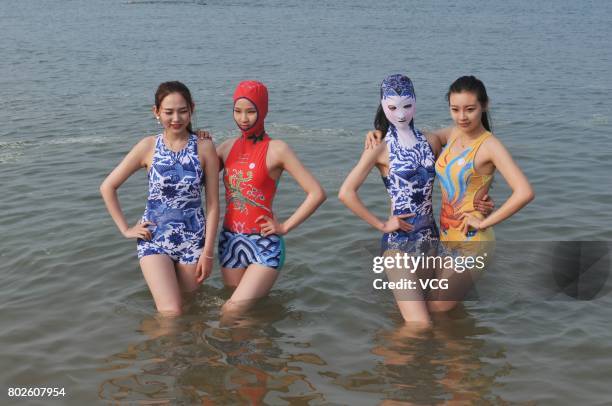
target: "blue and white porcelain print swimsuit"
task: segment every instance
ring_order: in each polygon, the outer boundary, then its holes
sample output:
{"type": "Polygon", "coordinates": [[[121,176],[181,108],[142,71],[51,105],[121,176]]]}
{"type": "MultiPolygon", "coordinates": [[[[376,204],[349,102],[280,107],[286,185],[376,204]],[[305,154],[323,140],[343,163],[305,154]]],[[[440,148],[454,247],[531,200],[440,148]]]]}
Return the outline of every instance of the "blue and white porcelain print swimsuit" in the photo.
{"type": "Polygon", "coordinates": [[[425,246],[430,247],[438,240],[439,235],[433,215],[432,204],[432,192],[435,173],[435,156],[425,136],[417,129],[413,130],[417,141],[415,145],[410,147],[404,146],[399,139],[395,127],[390,125],[385,139],[389,152],[389,172],[387,176],[383,176],[383,181],[392,201],[392,215],[415,214],[415,217],[403,219],[415,228],[410,232],[399,230],[384,234],[382,240],[382,250],[394,250],[413,251],[421,249],[422,243],[426,243],[425,246]]]}
{"type": "Polygon", "coordinates": [[[193,264],[197,263],[204,244],[205,230],[205,216],[201,202],[201,195],[203,179],[203,172],[197,151],[197,137],[191,133],[187,144],[182,150],[175,152],[167,148],[161,134],[156,137],[155,149],[152,165],[148,173],[149,185],[149,192],[145,211],[142,217],[142,221],[151,221],[155,226],[148,226],[153,236],[150,241],[139,239],[137,243],[138,258],[150,255],[166,255],[176,262],[183,264],[193,264]]]}

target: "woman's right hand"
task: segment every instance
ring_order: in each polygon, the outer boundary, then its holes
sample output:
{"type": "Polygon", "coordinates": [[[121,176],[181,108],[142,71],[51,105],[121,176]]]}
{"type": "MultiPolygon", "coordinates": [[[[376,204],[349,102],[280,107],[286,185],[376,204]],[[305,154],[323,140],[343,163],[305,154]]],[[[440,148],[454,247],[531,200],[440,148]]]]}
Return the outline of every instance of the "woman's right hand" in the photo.
{"type": "Polygon", "coordinates": [[[123,232],[123,237],[130,239],[137,239],[139,238],[145,240],[152,240],[152,235],[150,230],[146,227],[150,225],[154,226],[155,224],[149,221],[144,221],[146,222],[139,221],[136,225],[130,228],[123,232]]]}
{"type": "Polygon", "coordinates": [[[195,133],[200,140],[204,140],[208,139],[212,141],[212,136],[209,131],[204,130],[200,129],[196,129],[195,133]]]}
{"type": "Polygon", "coordinates": [[[382,141],[383,137],[382,132],[378,130],[372,130],[374,131],[369,131],[366,136],[364,147],[364,149],[373,149],[379,145],[382,141]]]}
{"type": "Polygon", "coordinates": [[[414,213],[409,214],[405,214],[396,216],[394,215],[390,216],[388,220],[385,222],[381,231],[387,233],[395,231],[399,229],[406,232],[410,232],[415,228],[410,224],[403,220],[402,219],[415,217],[417,215],[414,213]]]}
{"type": "Polygon", "coordinates": [[[196,268],[196,283],[200,284],[209,277],[212,271],[213,265],[213,256],[208,256],[203,251],[197,263],[196,268]]]}

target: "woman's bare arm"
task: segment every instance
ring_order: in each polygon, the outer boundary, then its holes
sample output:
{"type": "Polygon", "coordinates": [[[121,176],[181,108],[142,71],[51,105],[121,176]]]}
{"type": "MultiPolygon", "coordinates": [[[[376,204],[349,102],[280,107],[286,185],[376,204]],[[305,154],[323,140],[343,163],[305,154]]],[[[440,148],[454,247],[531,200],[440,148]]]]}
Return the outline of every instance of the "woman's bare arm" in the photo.
{"type": "Polygon", "coordinates": [[[510,217],[517,212],[532,200],[535,196],[534,192],[528,180],[503,144],[495,137],[489,137],[482,145],[478,153],[485,153],[482,160],[492,162],[495,167],[501,174],[509,186],[512,190],[511,196],[495,211],[491,215],[484,219],[479,223],[478,228],[487,228],[495,225],[510,217]]]}
{"type": "Polygon", "coordinates": [[[198,150],[203,156],[205,180],[206,228],[205,244],[204,249],[204,255],[212,258],[214,251],[214,242],[215,242],[219,218],[219,161],[215,147],[211,140],[198,140],[198,150]]]}
{"type": "MultiPolygon", "coordinates": [[[[285,234],[298,226],[314,213],[314,212],[326,199],[326,193],[314,176],[305,167],[288,144],[280,140],[272,140],[269,147],[273,155],[273,160],[291,175],[302,189],[306,192],[306,198],[290,217],[280,225],[280,230],[281,234],[285,234]]],[[[264,221],[270,223],[275,220],[262,215],[264,221]]],[[[263,223],[262,227],[267,226],[263,223]]]]}
{"type": "Polygon", "coordinates": [[[134,238],[138,237],[147,239],[151,238],[150,232],[146,228],[147,223],[139,224],[131,229],[121,209],[117,195],[117,189],[134,173],[141,168],[145,168],[149,165],[148,161],[153,151],[155,140],[155,136],[151,136],[145,138],[135,145],[119,164],[105,179],[99,188],[106,206],[110,214],[121,233],[128,238],[134,238]]]}

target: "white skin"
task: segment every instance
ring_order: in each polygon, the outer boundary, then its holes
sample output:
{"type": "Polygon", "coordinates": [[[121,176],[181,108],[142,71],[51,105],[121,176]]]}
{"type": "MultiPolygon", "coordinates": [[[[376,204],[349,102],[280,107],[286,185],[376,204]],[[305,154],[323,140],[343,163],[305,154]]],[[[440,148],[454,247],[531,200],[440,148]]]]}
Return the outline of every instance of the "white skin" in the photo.
{"type": "MultiPolygon", "coordinates": [[[[366,138],[366,146],[359,161],[346,178],[339,191],[338,198],[354,213],[376,229],[384,233],[400,230],[410,232],[414,227],[403,219],[416,216],[413,214],[408,214],[397,216],[391,214],[387,220],[381,220],[364,205],[358,194],[358,190],[365,180],[375,165],[382,176],[388,176],[389,170],[389,151],[386,143],[381,142],[382,138],[380,131],[370,132],[366,138]]],[[[394,96],[381,100],[381,104],[388,120],[396,126],[400,140],[407,145],[414,145],[417,139],[409,125],[414,116],[416,105],[414,98],[394,96]]],[[[427,328],[431,323],[426,301],[417,299],[407,300],[400,300],[398,295],[396,300],[404,321],[416,330],[427,328]]],[[[436,135],[425,133],[426,138],[436,158],[441,151],[442,145],[436,135]]],[[[487,215],[492,209],[493,203],[488,201],[481,201],[478,210],[487,215]]],[[[393,256],[393,251],[388,254],[393,256]]],[[[488,199],[487,195],[482,199],[488,199]]],[[[391,272],[390,277],[394,276],[391,272]]]]}
{"type": "Polygon", "coordinates": [[[389,96],[381,100],[381,104],[386,117],[396,128],[399,140],[405,146],[409,148],[415,145],[417,140],[413,130],[410,126],[410,123],[414,116],[416,111],[416,101],[413,97],[403,96],[389,96]]]}
{"type": "MultiPolygon", "coordinates": [[[[325,191],[311,173],[306,169],[290,147],[283,141],[276,139],[271,139],[269,145],[266,157],[266,165],[270,176],[274,181],[278,180],[285,169],[306,193],[306,198],[290,217],[281,223],[276,217],[262,215],[257,220],[261,227],[261,235],[265,236],[273,234],[285,235],[306,220],[326,199],[325,191]]],[[[222,309],[222,320],[224,324],[232,323],[235,319],[249,309],[258,299],[267,295],[272,287],[278,275],[276,269],[257,264],[252,264],[245,268],[221,268],[225,286],[234,290],[232,296],[224,305],[222,309]]],[[[234,107],[234,119],[241,129],[250,128],[257,121],[257,112],[254,105],[246,99],[238,99],[234,107]]],[[[225,162],[237,137],[226,141],[219,145],[216,153],[223,164],[225,162]]],[[[199,132],[201,138],[209,135],[204,132],[199,132]]]]}
{"type": "MultiPolygon", "coordinates": [[[[174,263],[167,255],[152,255],[143,257],[140,261],[142,272],[152,294],[158,311],[165,316],[176,316],[182,314],[182,301],[181,292],[193,292],[212,272],[214,246],[219,215],[218,180],[219,163],[212,140],[198,140],[198,156],[205,174],[206,226],[205,246],[197,264],[184,264],[174,263]]],[[[130,228],[121,209],[117,195],[117,189],[134,173],[143,167],[150,171],[155,150],[155,136],[150,136],[143,139],[133,147],[120,163],[106,178],[100,186],[100,191],[110,214],[124,238],[150,240],[152,236],[147,226],[154,225],[150,222],[138,223],[130,228]]],[[[177,152],[187,144],[189,135],[187,127],[190,122],[194,107],[189,105],[180,93],[171,93],[162,100],[159,109],[153,105],[153,114],[160,122],[164,129],[163,139],[166,147],[177,152]]]]}

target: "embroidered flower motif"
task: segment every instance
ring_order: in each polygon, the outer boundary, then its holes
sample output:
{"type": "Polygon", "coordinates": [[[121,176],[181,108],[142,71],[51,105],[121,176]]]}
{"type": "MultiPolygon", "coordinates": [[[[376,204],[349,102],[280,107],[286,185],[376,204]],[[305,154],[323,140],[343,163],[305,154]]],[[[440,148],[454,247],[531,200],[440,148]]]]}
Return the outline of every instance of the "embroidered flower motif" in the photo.
{"type": "Polygon", "coordinates": [[[262,193],[248,184],[248,183],[253,177],[252,171],[247,171],[246,177],[241,170],[233,169],[232,174],[228,176],[228,180],[226,183],[227,190],[229,191],[229,201],[226,193],[226,200],[228,204],[233,203],[235,209],[243,213],[248,211],[247,206],[254,206],[268,210],[265,206],[255,200],[262,201],[266,199],[262,193]]]}
{"type": "Polygon", "coordinates": [[[245,223],[243,222],[234,221],[233,224],[233,229],[238,233],[245,233],[245,223]]]}

